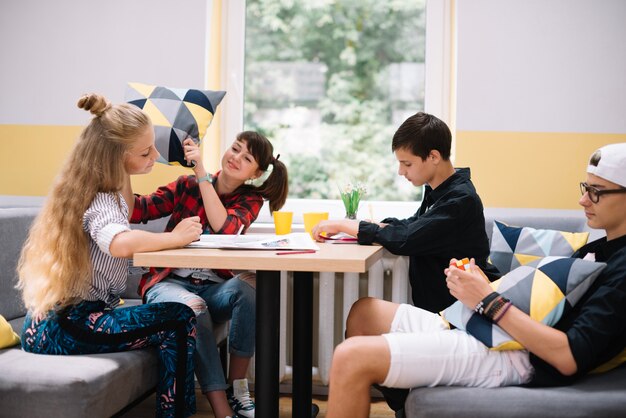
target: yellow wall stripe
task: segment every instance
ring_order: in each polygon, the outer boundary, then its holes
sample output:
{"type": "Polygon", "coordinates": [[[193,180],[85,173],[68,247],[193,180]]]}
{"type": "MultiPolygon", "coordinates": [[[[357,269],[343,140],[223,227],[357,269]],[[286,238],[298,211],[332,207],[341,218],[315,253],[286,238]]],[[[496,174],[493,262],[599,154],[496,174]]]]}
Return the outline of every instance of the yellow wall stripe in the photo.
{"type": "Polygon", "coordinates": [[[472,171],[472,178],[485,207],[560,208],[579,208],[577,203],[580,198],[579,182],[584,180],[588,158],[594,150],[609,143],[626,142],[626,134],[562,133],[467,131],[456,131],[456,167],[470,166],[472,171]]]}
{"type": "MultiPolygon", "coordinates": [[[[580,197],[578,182],[584,180],[587,159],[594,150],[608,143],[626,142],[626,134],[537,133],[470,131],[456,131],[457,154],[455,166],[471,166],[473,180],[486,207],[565,208],[578,208],[577,202],[580,197]]],[[[47,194],[52,183],[83,127],[76,126],[0,125],[0,190],[0,194],[31,196],[43,196],[47,194]]],[[[181,174],[192,174],[191,169],[157,164],[151,174],[133,177],[133,187],[136,193],[150,193],[159,186],[174,180],[181,174]]]]}
{"type": "MultiPolygon", "coordinates": [[[[0,179],[0,194],[27,196],[43,196],[47,195],[54,180],[73,146],[83,127],[79,126],[2,125],[1,125],[0,126],[0,179]]],[[[132,181],[134,192],[143,194],[153,192],[158,187],[173,181],[181,174],[193,174],[190,168],[167,166],[163,164],[155,164],[153,171],[147,175],[133,176],[132,181]]]]}

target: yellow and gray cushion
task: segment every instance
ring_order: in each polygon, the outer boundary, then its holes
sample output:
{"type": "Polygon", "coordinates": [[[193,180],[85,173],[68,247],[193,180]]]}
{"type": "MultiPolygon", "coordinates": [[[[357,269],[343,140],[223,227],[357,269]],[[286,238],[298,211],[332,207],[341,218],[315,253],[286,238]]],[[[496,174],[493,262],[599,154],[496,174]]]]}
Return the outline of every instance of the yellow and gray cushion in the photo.
{"type": "Polygon", "coordinates": [[[4,317],[5,316],[0,315],[0,349],[13,346],[19,344],[20,340],[19,336],[14,332],[11,326],[8,322],[4,317]]]}
{"type": "Polygon", "coordinates": [[[154,126],[156,147],[160,154],[159,162],[174,165],[190,166],[184,158],[184,153],[182,143],[187,137],[191,137],[197,144],[203,138],[212,120],[217,107],[227,92],[221,91],[202,90],[183,88],[173,88],[137,83],[129,83],[126,92],[126,100],[144,110],[150,117],[154,126]]]}
{"type": "MultiPolygon", "coordinates": [[[[589,288],[607,264],[575,258],[550,256],[533,261],[517,268],[490,284],[492,288],[510,300],[514,306],[526,313],[533,319],[549,326],[556,324],[565,312],[572,308],[589,288]]],[[[498,350],[512,350],[525,348],[507,333],[488,319],[458,301],[441,312],[442,318],[457,328],[466,331],[489,347],[498,350]]]]}
{"type": "Polygon", "coordinates": [[[490,261],[501,273],[505,274],[518,267],[532,261],[548,256],[570,256],[587,242],[589,236],[588,232],[573,233],[549,229],[538,229],[527,227],[510,226],[498,221],[494,221],[491,239],[490,256],[490,261]]]}

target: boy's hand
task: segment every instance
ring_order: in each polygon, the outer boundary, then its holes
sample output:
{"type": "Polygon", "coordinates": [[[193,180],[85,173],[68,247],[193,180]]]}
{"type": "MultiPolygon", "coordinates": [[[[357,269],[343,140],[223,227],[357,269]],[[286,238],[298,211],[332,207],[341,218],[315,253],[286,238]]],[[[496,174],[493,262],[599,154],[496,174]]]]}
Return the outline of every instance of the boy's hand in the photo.
{"type": "Polygon", "coordinates": [[[450,267],[445,269],[446,279],[446,283],[451,295],[460,301],[471,310],[485,297],[493,291],[488,280],[480,268],[476,266],[474,258],[469,261],[469,270],[466,271],[463,262],[455,259],[450,260],[450,267]],[[460,262],[463,269],[456,266],[460,262]]]}
{"type": "Polygon", "coordinates": [[[324,242],[326,237],[330,237],[339,233],[342,232],[339,228],[337,223],[335,221],[331,221],[325,220],[326,221],[321,221],[316,225],[312,229],[311,234],[314,239],[319,242],[324,242]]]}
{"type": "Polygon", "coordinates": [[[461,269],[461,268],[467,271],[471,271],[478,272],[484,278],[487,283],[491,283],[489,279],[484,273],[480,267],[474,264],[473,263],[473,268],[469,258],[464,258],[460,260],[456,259],[457,258],[452,258],[449,263],[450,267],[454,266],[461,269]]]}
{"type": "Polygon", "coordinates": [[[314,226],[311,232],[312,237],[317,241],[324,243],[325,237],[332,237],[332,236],[342,232],[355,237],[358,235],[359,220],[348,220],[344,219],[342,220],[327,220],[319,222],[316,226],[314,226]]]}
{"type": "Polygon", "coordinates": [[[470,261],[468,258],[464,258],[460,260],[455,259],[451,259],[450,263],[449,265],[466,271],[470,271],[471,265],[470,266],[470,261]]]}

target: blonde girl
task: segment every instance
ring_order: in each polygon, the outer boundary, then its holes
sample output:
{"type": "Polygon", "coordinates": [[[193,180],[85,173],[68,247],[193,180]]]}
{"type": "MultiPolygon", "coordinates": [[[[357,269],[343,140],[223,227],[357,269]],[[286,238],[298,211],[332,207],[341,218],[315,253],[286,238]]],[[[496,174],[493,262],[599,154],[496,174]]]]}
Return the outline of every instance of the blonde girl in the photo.
{"type": "Polygon", "coordinates": [[[201,233],[201,225],[198,217],[183,219],[172,232],[157,234],[129,229],[128,219],[134,204],[130,175],[149,173],[158,155],[154,145],[154,131],[147,115],[134,106],[126,104],[112,105],[101,95],[90,94],[79,98],[78,107],[91,112],[93,118],[82,132],[31,229],[18,265],[19,283],[25,305],[29,310],[22,333],[22,347],[27,352],[63,355],[114,352],[157,346],[160,360],[156,415],[160,417],[184,417],[195,413],[194,383],[192,355],[195,348],[195,314],[185,304],[164,303],[115,309],[126,286],[127,260],[135,252],[181,247],[198,238],[201,233]]]}

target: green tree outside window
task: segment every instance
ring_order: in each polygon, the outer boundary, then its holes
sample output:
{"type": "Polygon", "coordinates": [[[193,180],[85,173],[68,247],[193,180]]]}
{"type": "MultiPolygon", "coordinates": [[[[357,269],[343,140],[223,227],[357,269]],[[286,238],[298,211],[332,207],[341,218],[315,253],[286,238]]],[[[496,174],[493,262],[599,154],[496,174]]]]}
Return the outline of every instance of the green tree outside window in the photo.
{"type": "Polygon", "coordinates": [[[423,0],[271,0],[248,0],[246,4],[246,53],[244,129],[259,130],[270,138],[290,171],[290,198],[339,199],[338,186],[349,181],[358,181],[367,185],[369,200],[415,200],[420,198],[416,189],[396,173],[397,163],[391,151],[391,139],[395,130],[406,117],[423,109],[424,85],[425,5],[423,0]]]}

